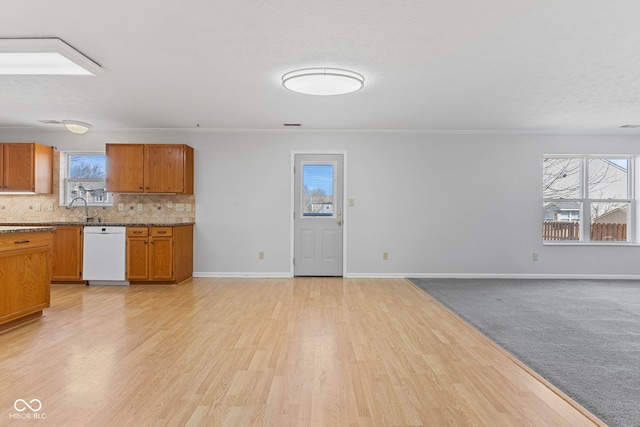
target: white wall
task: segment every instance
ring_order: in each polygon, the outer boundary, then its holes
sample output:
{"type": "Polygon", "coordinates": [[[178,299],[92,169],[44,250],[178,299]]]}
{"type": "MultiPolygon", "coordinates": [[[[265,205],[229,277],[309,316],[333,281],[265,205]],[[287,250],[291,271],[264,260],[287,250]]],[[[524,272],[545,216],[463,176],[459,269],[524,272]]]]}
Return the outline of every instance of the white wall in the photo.
{"type": "Polygon", "coordinates": [[[543,154],[584,153],[611,154],[640,154],[638,137],[606,136],[561,136],[502,134],[464,134],[357,132],[311,132],[294,130],[274,132],[135,132],[101,133],[92,130],[88,135],[78,136],[62,132],[0,132],[1,141],[32,141],[56,146],[61,150],[100,150],[105,142],[186,143],[194,147],[196,154],[196,224],[194,269],[198,275],[286,276],[290,274],[291,256],[291,152],[309,150],[347,151],[346,197],[355,201],[355,205],[345,211],[347,251],[346,276],[512,276],[629,277],[640,278],[640,246],[543,246],[541,241],[542,185],[541,171],[543,154]],[[382,261],[382,252],[389,252],[389,261],[382,261]],[[258,251],[265,252],[265,260],[258,260],[258,251]],[[532,261],[533,252],[540,254],[537,262],[532,261]]]}

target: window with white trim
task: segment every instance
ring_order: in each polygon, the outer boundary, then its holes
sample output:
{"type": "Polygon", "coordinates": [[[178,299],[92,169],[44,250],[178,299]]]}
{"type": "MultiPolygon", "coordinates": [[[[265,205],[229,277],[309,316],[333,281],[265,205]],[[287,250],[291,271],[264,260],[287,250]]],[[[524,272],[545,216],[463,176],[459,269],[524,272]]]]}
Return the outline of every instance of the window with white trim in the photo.
{"type": "Polygon", "coordinates": [[[60,156],[60,203],[67,206],[75,197],[80,197],[86,200],[89,206],[111,206],[113,203],[113,194],[106,192],[106,156],[104,152],[62,152],[60,156]]]}
{"type": "Polygon", "coordinates": [[[633,158],[629,156],[595,156],[591,155],[563,156],[554,156],[550,155],[543,158],[543,239],[544,243],[561,242],[575,243],[584,242],[632,242],[633,218],[633,158]]]}

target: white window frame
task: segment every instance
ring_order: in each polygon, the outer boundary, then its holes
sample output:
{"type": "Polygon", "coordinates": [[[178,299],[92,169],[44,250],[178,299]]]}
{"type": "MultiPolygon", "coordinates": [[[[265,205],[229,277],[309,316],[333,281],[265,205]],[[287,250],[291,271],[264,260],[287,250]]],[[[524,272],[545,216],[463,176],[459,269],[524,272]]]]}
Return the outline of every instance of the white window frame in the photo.
{"type": "MultiPolygon", "coordinates": [[[[73,182],[96,182],[105,181],[106,179],[83,179],[81,180],[70,178],[70,167],[69,156],[85,156],[105,155],[105,151],[99,152],[75,151],[60,152],[59,197],[59,204],[62,206],[68,206],[74,196],[70,196],[70,189],[73,182]]],[[[103,201],[97,201],[90,197],[84,197],[87,201],[87,205],[95,207],[104,206],[104,207],[113,206],[113,193],[106,192],[103,201]]],[[[79,207],[84,204],[80,202],[77,202],[79,207]]]]}
{"type": "Polygon", "coordinates": [[[542,222],[547,221],[544,209],[545,204],[550,203],[574,202],[580,204],[580,236],[579,240],[543,240],[543,245],[582,245],[586,244],[603,245],[637,245],[638,240],[636,235],[637,225],[635,194],[635,162],[636,156],[630,155],[593,155],[589,154],[569,155],[558,155],[550,154],[543,156],[543,159],[551,158],[564,159],[577,159],[581,161],[580,188],[579,198],[547,198],[543,197],[543,205],[542,222]],[[589,161],[595,159],[623,159],[628,161],[627,178],[627,198],[621,199],[601,199],[591,198],[589,194],[589,161]],[[627,241],[602,240],[591,240],[591,204],[596,203],[612,203],[626,203],[628,207],[627,212],[627,241]]]}

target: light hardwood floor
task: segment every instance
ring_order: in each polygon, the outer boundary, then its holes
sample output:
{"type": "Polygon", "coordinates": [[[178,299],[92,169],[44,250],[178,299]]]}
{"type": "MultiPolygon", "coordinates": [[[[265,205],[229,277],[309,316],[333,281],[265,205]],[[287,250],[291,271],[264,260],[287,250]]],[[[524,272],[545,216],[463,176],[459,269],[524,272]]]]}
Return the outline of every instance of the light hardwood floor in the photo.
{"type": "Polygon", "coordinates": [[[103,426],[146,425],[191,426],[512,426],[598,426],[598,419],[576,407],[486,339],[408,281],[400,279],[297,278],[293,279],[227,279],[197,278],[177,286],[139,285],[127,287],[52,285],[51,305],[42,319],[0,335],[0,425],[103,426]],[[38,399],[42,402],[38,424],[16,419],[15,401],[38,399]]]}

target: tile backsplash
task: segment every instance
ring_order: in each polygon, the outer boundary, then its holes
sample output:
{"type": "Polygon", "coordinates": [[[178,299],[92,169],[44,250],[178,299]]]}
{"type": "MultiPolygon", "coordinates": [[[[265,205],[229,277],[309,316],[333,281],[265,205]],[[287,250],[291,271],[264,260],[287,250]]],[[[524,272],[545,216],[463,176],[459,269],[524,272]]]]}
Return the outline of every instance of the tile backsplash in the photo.
{"type": "MultiPolygon", "coordinates": [[[[114,194],[114,201],[113,206],[89,207],[89,216],[104,222],[131,223],[174,223],[195,222],[195,195],[156,195],[114,194]],[[118,210],[121,204],[123,210],[118,210]]],[[[54,152],[54,173],[53,194],[25,195],[7,195],[0,193],[0,223],[62,222],[78,222],[84,221],[85,208],[82,203],[76,204],[71,208],[59,205],[59,152],[54,152]]]]}

